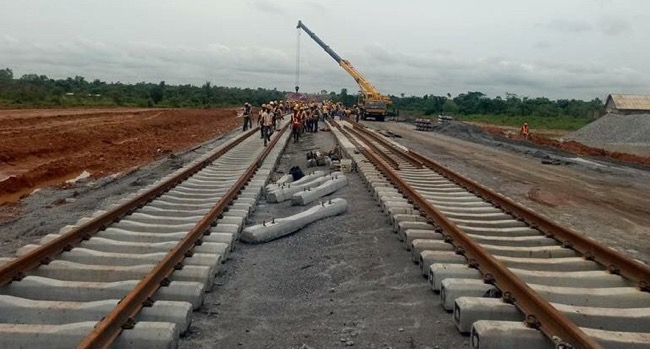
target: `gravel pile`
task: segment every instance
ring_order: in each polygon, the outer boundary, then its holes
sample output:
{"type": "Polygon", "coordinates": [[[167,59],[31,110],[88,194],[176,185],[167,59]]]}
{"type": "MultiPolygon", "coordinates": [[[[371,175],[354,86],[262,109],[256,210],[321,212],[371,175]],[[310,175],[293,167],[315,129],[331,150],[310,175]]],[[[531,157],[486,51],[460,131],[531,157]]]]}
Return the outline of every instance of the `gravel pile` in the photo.
{"type": "Polygon", "coordinates": [[[442,133],[446,135],[467,140],[473,140],[477,138],[484,138],[487,136],[479,126],[453,121],[448,122],[435,123],[432,128],[433,131],[442,133]]]}
{"type": "Polygon", "coordinates": [[[622,115],[610,113],[567,136],[567,139],[574,140],[586,144],[625,144],[646,145],[650,146],[650,114],[644,114],[622,115]]]}

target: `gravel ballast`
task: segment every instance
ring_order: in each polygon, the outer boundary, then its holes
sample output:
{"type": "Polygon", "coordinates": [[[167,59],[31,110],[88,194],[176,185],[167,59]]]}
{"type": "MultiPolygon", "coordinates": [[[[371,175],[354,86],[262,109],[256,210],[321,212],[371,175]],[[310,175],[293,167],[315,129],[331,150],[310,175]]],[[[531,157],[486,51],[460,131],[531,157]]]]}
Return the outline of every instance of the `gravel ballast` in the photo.
{"type": "Polygon", "coordinates": [[[639,114],[623,115],[610,113],[595,121],[569,135],[567,138],[572,139],[587,144],[605,144],[609,143],[616,144],[624,143],[650,146],[650,114],[639,114]]]}
{"type": "MultiPolygon", "coordinates": [[[[293,234],[264,244],[250,245],[238,243],[211,293],[207,295],[204,306],[195,314],[189,336],[181,340],[180,348],[415,348],[468,348],[467,338],[459,334],[450,315],[441,308],[439,296],[432,293],[426,281],[392,231],[388,220],[372,198],[358,174],[348,173],[349,186],[340,189],[324,199],[340,197],[348,201],[350,209],[344,214],[315,222],[293,234]]],[[[306,174],[314,170],[328,170],[324,167],[306,168],[305,152],[316,149],[329,150],[334,146],[334,137],[329,133],[306,134],[300,144],[290,143],[277,169],[285,171],[297,164],[306,174]]],[[[274,204],[261,200],[252,220],[256,223],[301,212],[305,209],[287,202],[274,204]]]]}

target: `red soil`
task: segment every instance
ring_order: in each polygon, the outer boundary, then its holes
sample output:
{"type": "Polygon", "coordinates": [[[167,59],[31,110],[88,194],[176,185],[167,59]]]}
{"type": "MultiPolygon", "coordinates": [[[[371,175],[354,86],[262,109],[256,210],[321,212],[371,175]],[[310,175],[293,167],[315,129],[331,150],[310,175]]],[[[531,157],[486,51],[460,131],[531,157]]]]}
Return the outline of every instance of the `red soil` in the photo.
{"type": "MultiPolygon", "coordinates": [[[[590,147],[575,141],[561,141],[546,137],[542,135],[531,133],[529,136],[528,141],[532,142],[539,145],[549,146],[568,152],[583,156],[595,156],[609,158],[629,162],[650,165],[650,157],[646,157],[618,152],[613,152],[598,148],[590,147]]],[[[494,126],[481,125],[481,127],[485,132],[498,135],[502,137],[519,140],[524,140],[521,136],[507,129],[494,126]]]]}
{"type": "Polygon", "coordinates": [[[84,171],[88,171],[93,179],[129,170],[211,139],[232,129],[242,121],[236,118],[236,111],[224,109],[114,110],[73,110],[0,110],[0,204],[14,202],[38,188],[64,185],[65,181],[76,177],[84,171]]]}

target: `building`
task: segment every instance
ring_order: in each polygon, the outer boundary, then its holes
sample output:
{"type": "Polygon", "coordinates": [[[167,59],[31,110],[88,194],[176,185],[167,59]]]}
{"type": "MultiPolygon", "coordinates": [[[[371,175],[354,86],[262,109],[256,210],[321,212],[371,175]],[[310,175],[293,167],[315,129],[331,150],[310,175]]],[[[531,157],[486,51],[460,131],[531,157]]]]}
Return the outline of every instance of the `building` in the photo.
{"type": "Polygon", "coordinates": [[[605,109],[607,113],[624,114],[650,114],[650,96],[640,95],[614,94],[610,94],[607,98],[605,109]]]}

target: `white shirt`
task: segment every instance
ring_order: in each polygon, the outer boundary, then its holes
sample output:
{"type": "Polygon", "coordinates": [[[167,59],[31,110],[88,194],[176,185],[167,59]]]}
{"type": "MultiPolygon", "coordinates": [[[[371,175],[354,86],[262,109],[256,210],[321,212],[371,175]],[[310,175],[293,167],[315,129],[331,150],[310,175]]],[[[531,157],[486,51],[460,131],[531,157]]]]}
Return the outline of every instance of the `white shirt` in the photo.
{"type": "Polygon", "coordinates": [[[272,126],[273,124],[273,115],[272,113],[264,112],[262,114],[262,124],[265,126],[272,126]]]}

